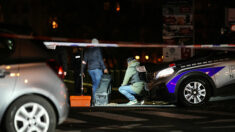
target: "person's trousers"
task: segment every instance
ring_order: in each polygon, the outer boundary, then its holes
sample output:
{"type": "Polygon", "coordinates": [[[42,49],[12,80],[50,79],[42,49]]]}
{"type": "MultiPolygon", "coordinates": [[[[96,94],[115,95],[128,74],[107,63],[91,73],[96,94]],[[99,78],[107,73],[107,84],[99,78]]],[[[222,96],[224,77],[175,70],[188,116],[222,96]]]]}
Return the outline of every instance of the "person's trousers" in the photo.
{"type": "Polygon", "coordinates": [[[81,86],[82,88],[81,83],[81,73],[80,72],[76,72],[75,70],[74,75],[74,82],[75,80],[74,88],[77,94],[81,94],[81,86]]]}
{"type": "Polygon", "coordinates": [[[130,85],[126,85],[128,86],[123,86],[119,87],[119,92],[123,94],[125,97],[131,101],[136,100],[135,95],[138,95],[132,90],[130,85]]]}
{"type": "Polygon", "coordinates": [[[88,70],[89,75],[91,76],[92,82],[92,91],[93,103],[95,99],[95,93],[97,88],[98,88],[101,78],[103,74],[102,70],[100,69],[96,69],[92,70],[88,70]]]}

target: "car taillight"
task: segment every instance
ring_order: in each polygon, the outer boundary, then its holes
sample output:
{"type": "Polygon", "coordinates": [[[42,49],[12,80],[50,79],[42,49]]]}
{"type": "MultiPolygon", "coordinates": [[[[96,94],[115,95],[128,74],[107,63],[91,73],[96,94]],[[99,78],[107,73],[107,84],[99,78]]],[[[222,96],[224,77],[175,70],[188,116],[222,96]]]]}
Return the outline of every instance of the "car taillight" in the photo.
{"type": "Polygon", "coordinates": [[[56,61],[57,60],[51,59],[47,61],[47,63],[53,70],[61,79],[64,79],[64,71],[62,67],[62,66],[59,65],[56,61]]]}
{"type": "Polygon", "coordinates": [[[169,63],[169,67],[174,67],[175,65],[175,63],[171,63],[170,65],[169,63]]]}
{"type": "Polygon", "coordinates": [[[64,76],[64,71],[61,65],[58,70],[58,74],[60,78],[61,77],[63,80],[64,76]]]}

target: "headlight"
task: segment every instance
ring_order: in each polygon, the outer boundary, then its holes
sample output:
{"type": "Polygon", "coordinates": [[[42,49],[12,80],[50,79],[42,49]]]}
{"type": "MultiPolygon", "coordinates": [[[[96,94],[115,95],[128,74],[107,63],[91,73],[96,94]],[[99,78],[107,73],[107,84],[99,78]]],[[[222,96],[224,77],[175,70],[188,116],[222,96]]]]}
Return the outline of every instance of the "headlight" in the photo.
{"type": "Polygon", "coordinates": [[[174,73],[174,69],[171,67],[164,69],[157,73],[159,74],[156,75],[156,79],[169,76],[170,75],[174,73]]]}

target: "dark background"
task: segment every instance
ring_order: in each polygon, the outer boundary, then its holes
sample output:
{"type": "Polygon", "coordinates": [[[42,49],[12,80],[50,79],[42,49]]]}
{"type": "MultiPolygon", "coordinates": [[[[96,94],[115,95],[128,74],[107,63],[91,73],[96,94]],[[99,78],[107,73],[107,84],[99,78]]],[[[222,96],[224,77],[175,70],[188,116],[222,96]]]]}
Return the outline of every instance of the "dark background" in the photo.
{"type": "MultiPolygon", "coordinates": [[[[71,0],[67,1],[51,0],[0,0],[0,22],[2,27],[7,26],[13,30],[20,34],[31,34],[43,36],[48,36],[68,38],[72,38],[90,40],[96,38],[101,41],[112,41],[135,43],[149,43],[164,44],[162,37],[163,23],[162,8],[170,1],[176,2],[181,2],[185,0],[71,0]],[[23,30],[16,28],[15,25],[19,25],[25,28],[23,30]],[[53,28],[52,22],[58,23],[57,28],[53,28]]],[[[197,44],[207,44],[230,43],[234,43],[235,39],[235,34],[229,31],[225,21],[226,16],[225,9],[228,8],[235,8],[235,0],[190,0],[192,1],[194,28],[194,42],[197,44]],[[226,29],[224,34],[220,34],[222,28],[226,29]]],[[[150,58],[147,62],[158,63],[162,61],[162,48],[103,48],[103,53],[107,66],[112,69],[123,69],[126,65],[126,57],[138,55],[142,58],[141,62],[146,62],[144,56],[149,54],[150,58]]],[[[210,52],[204,51],[199,53],[214,53],[210,52]]],[[[73,51],[68,48],[69,53],[73,51]]]]}
{"type": "MultiPolygon", "coordinates": [[[[0,14],[2,23],[21,25],[31,27],[35,34],[40,35],[48,36],[67,37],[83,39],[90,39],[95,37],[100,40],[113,41],[120,41],[148,43],[162,43],[162,6],[168,1],[164,0],[72,0],[68,1],[48,0],[0,0],[0,14]],[[58,28],[54,29],[52,27],[52,21],[56,21],[58,24],[58,28]],[[118,4],[121,10],[117,11],[118,4]]],[[[221,28],[225,27],[225,8],[234,8],[235,4],[234,0],[195,0],[193,5],[194,11],[194,19],[195,43],[208,43],[229,42],[233,42],[230,34],[229,39],[223,39],[223,37],[229,35],[221,35],[221,28]]],[[[180,0],[173,0],[178,1],[180,0]]]]}

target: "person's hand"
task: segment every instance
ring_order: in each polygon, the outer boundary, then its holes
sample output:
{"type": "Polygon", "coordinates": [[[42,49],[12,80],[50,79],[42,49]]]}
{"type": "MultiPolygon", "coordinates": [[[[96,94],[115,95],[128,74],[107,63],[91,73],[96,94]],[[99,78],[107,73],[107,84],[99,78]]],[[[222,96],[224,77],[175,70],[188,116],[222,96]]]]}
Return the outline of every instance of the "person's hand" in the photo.
{"type": "Polygon", "coordinates": [[[82,64],[86,64],[86,63],[83,59],[82,64]]]}
{"type": "Polygon", "coordinates": [[[64,76],[68,75],[67,74],[67,72],[64,72],[64,76]]]}
{"type": "Polygon", "coordinates": [[[107,74],[108,74],[108,70],[106,69],[104,69],[104,73],[107,74]]]}
{"type": "Polygon", "coordinates": [[[83,73],[82,72],[82,77],[85,78],[85,74],[83,73]]]}

